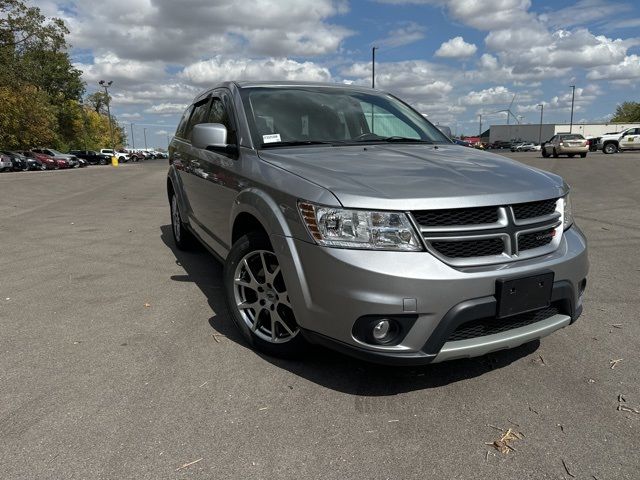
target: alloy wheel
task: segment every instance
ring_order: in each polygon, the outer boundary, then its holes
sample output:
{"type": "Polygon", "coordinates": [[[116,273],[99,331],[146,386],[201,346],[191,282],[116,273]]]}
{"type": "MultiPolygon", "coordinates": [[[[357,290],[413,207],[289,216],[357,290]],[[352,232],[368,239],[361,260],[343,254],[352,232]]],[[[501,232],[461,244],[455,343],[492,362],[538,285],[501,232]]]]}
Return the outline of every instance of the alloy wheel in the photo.
{"type": "Polygon", "coordinates": [[[235,303],[242,319],[254,335],[265,341],[271,343],[284,343],[289,341],[297,335],[299,331],[293,312],[278,260],[273,252],[266,250],[254,250],[245,255],[238,264],[234,273],[234,283],[233,287],[235,303]]]}

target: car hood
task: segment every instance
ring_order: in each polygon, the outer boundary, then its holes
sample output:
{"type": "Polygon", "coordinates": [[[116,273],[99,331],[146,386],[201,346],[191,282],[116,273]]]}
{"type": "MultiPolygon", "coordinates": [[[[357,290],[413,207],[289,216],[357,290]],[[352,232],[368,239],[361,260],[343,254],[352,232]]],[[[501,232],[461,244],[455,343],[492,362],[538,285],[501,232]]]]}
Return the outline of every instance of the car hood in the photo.
{"type": "Polygon", "coordinates": [[[455,145],[385,145],[283,148],[259,151],[260,157],[265,161],[288,171],[330,190],[344,207],[397,210],[452,208],[518,203],[560,197],[569,190],[561,177],[517,162],[499,155],[455,145]]]}

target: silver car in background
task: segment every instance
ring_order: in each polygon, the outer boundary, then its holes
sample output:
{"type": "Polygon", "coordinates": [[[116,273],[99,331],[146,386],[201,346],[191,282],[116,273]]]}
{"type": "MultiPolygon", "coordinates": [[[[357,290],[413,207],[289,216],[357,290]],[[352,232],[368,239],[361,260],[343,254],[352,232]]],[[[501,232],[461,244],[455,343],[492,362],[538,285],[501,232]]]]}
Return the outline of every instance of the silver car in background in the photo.
{"type": "Polygon", "coordinates": [[[293,356],[303,353],[307,342],[321,344],[367,360],[395,364],[422,364],[479,355],[517,346],[549,334],[576,321],[581,312],[588,268],[586,239],[573,221],[568,186],[560,177],[487,152],[457,146],[414,109],[388,93],[346,85],[275,82],[226,82],[198,96],[184,113],[169,148],[167,187],[174,241],[179,249],[188,249],[197,239],[224,263],[223,283],[231,317],[248,342],[255,348],[272,355],[293,356]]]}

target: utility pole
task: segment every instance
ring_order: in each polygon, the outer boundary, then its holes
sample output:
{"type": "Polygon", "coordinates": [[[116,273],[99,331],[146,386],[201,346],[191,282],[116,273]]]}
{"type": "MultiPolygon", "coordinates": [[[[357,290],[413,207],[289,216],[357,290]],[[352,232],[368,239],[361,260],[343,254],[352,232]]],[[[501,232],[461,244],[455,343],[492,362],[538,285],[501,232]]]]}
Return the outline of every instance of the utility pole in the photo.
{"type": "Polygon", "coordinates": [[[571,85],[572,91],[571,113],[570,122],[570,132],[568,133],[572,133],[573,116],[574,112],[574,108],[575,90],[575,85],[571,85]]]}
{"type": "Polygon", "coordinates": [[[540,112],[540,116],[539,135],[539,142],[537,142],[541,145],[542,144],[541,139],[542,132],[543,114],[544,106],[543,104],[539,104],[536,106],[541,108],[540,112]]]}
{"type": "Polygon", "coordinates": [[[374,47],[376,46],[372,47],[372,88],[375,88],[375,52],[378,47],[374,47]]]}
{"type": "Polygon", "coordinates": [[[108,88],[112,85],[112,81],[105,82],[104,80],[100,80],[98,83],[105,91],[106,98],[106,102],[108,114],[109,128],[111,143],[111,147],[113,152],[115,156],[115,146],[113,134],[112,123],[110,112],[110,97],[108,92],[108,88]]]}
{"type": "Polygon", "coordinates": [[[134,124],[132,123],[130,123],[131,134],[132,144],[132,149],[135,149],[135,145],[134,132],[133,128],[134,124]]]}
{"type": "Polygon", "coordinates": [[[145,150],[147,150],[147,146],[146,131],[148,129],[144,128],[143,127],[144,139],[145,150]]]}

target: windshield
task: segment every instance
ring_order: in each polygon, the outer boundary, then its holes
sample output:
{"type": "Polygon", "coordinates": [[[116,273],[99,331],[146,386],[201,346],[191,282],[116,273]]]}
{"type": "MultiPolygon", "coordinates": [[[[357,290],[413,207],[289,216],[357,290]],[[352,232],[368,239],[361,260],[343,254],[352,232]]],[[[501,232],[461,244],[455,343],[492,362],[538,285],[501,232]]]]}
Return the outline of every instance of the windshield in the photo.
{"type": "Polygon", "coordinates": [[[447,137],[421,115],[403,103],[388,94],[358,91],[351,89],[328,87],[253,87],[240,89],[254,144],[259,148],[318,143],[341,144],[388,142],[427,143],[451,143],[447,137]]]}

